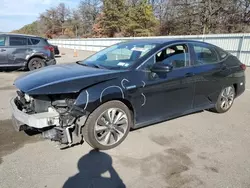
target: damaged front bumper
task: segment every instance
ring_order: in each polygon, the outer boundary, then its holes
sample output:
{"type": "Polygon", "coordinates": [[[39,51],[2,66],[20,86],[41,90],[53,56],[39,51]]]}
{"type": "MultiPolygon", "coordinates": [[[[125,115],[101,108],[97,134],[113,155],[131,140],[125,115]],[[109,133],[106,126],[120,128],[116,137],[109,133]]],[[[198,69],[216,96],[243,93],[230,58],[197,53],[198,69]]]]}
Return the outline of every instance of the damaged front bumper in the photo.
{"type": "Polygon", "coordinates": [[[15,98],[12,98],[10,102],[12,113],[12,119],[15,130],[19,131],[23,130],[23,126],[27,125],[28,126],[33,128],[42,129],[51,126],[59,126],[59,113],[54,110],[55,109],[50,108],[49,107],[48,112],[44,112],[35,114],[28,114],[18,109],[18,108],[15,102],[15,98]]]}
{"type": "Polygon", "coordinates": [[[16,131],[20,131],[32,129],[38,130],[42,135],[46,139],[50,139],[50,140],[59,142],[63,145],[66,144],[68,148],[73,145],[79,144],[83,143],[83,137],[81,131],[82,126],[85,124],[86,119],[86,115],[83,115],[81,110],[77,108],[72,108],[73,112],[76,117],[70,116],[70,113],[68,117],[72,117],[74,121],[69,121],[67,125],[61,126],[62,120],[60,115],[53,107],[49,107],[47,112],[34,113],[30,114],[24,110],[20,110],[18,100],[17,98],[13,98],[10,102],[12,113],[12,117],[13,125],[16,131]],[[81,117],[77,116],[77,115],[81,114],[81,117]]]}

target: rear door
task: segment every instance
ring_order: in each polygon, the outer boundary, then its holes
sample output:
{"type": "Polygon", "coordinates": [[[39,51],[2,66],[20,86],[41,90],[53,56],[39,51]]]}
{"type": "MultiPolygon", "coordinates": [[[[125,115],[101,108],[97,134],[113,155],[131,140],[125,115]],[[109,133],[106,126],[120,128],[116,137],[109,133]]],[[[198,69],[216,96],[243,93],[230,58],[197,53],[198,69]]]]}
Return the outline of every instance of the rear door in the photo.
{"type": "Polygon", "coordinates": [[[29,47],[28,45],[29,41],[27,37],[19,36],[11,36],[10,34],[9,39],[9,45],[7,50],[8,56],[8,62],[10,66],[21,66],[25,65],[26,59],[27,59],[27,55],[29,55],[29,47]]]}
{"type": "Polygon", "coordinates": [[[208,107],[212,105],[216,102],[218,96],[221,91],[222,87],[221,84],[221,80],[224,76],[223,72],[224,72],[226,68],[220,60],[220,59],[214,47],[214,46],[203,43],[192,43],[193,60],[194,72],[194,78],[196,82],[195,87],[194,109],[195,108],[199,108],[208,107]]]}
{"type": "Polygon", "coordinates": [[[7,64],[8,62],[7,58],[6,45],[6,36],[4,35],[0,35],[0,65],[7,64]]]}

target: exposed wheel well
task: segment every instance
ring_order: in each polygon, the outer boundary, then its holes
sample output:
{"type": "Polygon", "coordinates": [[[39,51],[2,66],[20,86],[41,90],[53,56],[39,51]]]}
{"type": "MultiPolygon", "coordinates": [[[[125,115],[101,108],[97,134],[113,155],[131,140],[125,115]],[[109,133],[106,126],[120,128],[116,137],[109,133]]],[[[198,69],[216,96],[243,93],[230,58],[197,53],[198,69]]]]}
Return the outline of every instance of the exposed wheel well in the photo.
{"type": "Polygon", "coordinates": [[[237,93],[238,85],[237,84],[233,84],[233,86],[235,90],[235,94],[237,97],[237,93]]]}

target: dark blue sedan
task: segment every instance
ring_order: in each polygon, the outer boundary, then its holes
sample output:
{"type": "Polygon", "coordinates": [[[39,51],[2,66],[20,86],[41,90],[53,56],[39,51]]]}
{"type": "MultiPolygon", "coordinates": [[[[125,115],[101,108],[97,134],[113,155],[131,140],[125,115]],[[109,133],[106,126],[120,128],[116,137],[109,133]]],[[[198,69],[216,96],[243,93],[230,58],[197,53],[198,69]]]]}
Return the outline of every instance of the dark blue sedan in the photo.
{"type": "Polygon", "coordinates": [[[232,107],[234,99],[243,93],[245,89],[245,77],[244,72],[246,68],[236,57],[213,45],[201,42],[186,40],[179,40],[152,39],[148,40],[135,40],[114,45],[99,52],[83,61],[70,64],[48,67],[30,73],[17,79],[14,84],[18,89],[18,96],[11,101],[14,125],[17,130],[35,130],[42,133],[44,137],[57,141],[68,146],[86,141],[94,148],[103,149],[111,149],[118,145],[126,138],[130,129],[134,129],[194,112],[207,109],[219,113],[224,113],[232,107]]]}

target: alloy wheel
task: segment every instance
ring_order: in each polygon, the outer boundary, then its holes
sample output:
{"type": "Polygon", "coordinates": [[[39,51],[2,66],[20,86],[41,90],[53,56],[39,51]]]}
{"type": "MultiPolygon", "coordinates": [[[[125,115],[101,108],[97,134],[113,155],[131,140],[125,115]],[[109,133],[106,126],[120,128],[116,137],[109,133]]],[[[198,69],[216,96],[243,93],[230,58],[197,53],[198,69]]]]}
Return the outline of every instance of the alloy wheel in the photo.
{"type": "Polygon", "coordinates": [[[221,100],[220,107],[224,110],[226,111],[227,110],[232,106],[234,99],[235,95],[234,88],[231,86],[230,86],[226,88],[222,91],[221,98],[221,100]]]}
{"type": "Polygon", "coordinates": [[[42,67],[42,63],[38,61],[33,61],[32,63],[32,67],[35,69],[43,68],[42,67]]]}
{"type": "Polygon", "coordinates": [[[129,126],[128,123],[128,118],[125,112],[122,110],[118,108],[109,108],[100,115],[97,119],[95,123],[94,131],[95,139],[101,144],[105,146],[108,146],[113,145],[120,141],[124,136],[129,126]]]}

